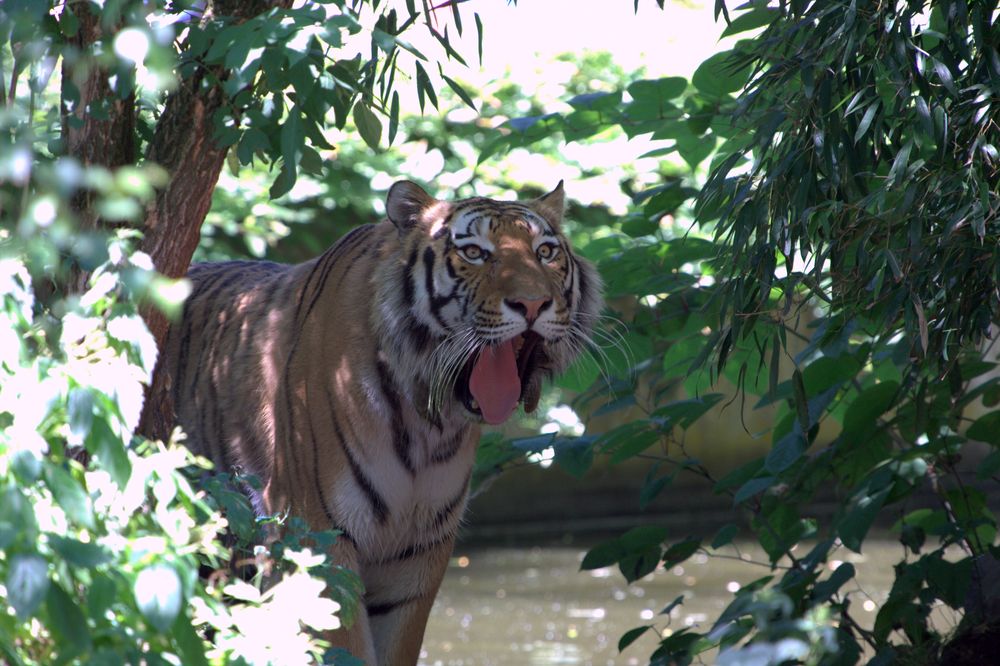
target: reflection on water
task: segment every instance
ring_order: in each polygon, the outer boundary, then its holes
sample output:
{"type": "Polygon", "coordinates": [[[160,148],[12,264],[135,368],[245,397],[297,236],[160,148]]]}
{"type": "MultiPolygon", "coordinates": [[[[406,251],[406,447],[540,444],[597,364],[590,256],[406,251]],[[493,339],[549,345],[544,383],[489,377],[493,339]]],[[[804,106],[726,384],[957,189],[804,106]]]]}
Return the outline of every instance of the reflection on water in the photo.
{"type": "MultiPolygon", "coordinates": [[[[646,664],[658,641],[652,631],[619,655],[617,644],[621,634],[634,627],[652,623],[664,635],[690,625],[704,629],[731,602],[733,590],[771,572],[746,560],[765,562],[766,558],[754,543],[718,550],[719,557],[700,554],[669,570],[660,569],[635,584],[627,586],[617,567],[585,572],[578,571],[586,547],[506,548],[458,548],[453,559],[430,617],[421,662],[425,666],[501,666],[580,664],[646,664]],[[685,598],[664,617],[659,614],[681,594],[685,598]]],[[[857,618],[869,627],[874,620],[876,605],[885,599],[892,582],[892,565],[901,554],[898,542],[866,541],[863,556],[841,548],[836,557],[856,564],[861,582],[851,591],[857,618]]],[[[839,560],[830,562],[831,571],[841,564],[839,560]]]]}

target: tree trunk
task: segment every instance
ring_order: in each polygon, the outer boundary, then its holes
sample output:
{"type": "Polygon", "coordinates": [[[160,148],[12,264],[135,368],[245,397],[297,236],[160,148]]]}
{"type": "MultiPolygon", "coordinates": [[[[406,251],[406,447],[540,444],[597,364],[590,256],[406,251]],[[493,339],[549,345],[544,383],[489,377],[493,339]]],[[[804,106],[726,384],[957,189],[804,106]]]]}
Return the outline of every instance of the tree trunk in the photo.
{"type": "MultiPolygon", "coordinates": [[[[150,256],[157,272],[175,279],[185,274],[199,240],[201,226],[209,209],[212,195],[228,150],[215,142],[215,115],[227,101],[220,84],[228,77],[222,66],[201,66],[179,82],[179,88],[169,95],[144,158],[166,169],[169,180],[147,207],[140,248],[150,256]]],[[[64,135],[67,153],[86,165],[100,165],[111,168],[136,162],[134,98],[119,101],[109,87],[108,72],[95,66],[91,53],[95,39],[110,37],[102,32],[100,16],[92,15],[89,2],[73,2],[81,24],[76,43],[83,56],[63,65],[64,135]],[[89,106],[107,101],[106,120],[95,120],[88,112],[89,106]]],[[[166,438],[173,420],[173,408],[159,372],[148,392],[139,430],[152,438],[166,438]]],[[[244,21],[274,7],[290,7],[293,0],[215,0],[205,11],[206,18],[214,15],[244,21]]],[[[165,316],[149,304],[140,311],[161,349],[169,326],[165,316]]],[[[83,228],[109,227],[108,223],[99,219],[88,196],[80,195],[74,203],[83,228]]],[[[79,290],[85,286],[87,275],[77,272],[69,287],[79,290]]]]}
{"type": "MultiPolygon", "coordinates": [[[[84,167],[101,166],[111,169],[134,163],[136,158],[135,105],[134,93],[122,100],[110,87],[108,69],[100,66],[91,46],[97,41],[110,42],[115,30],[102,28],[100,15],[96,7],[88,1],[75,0],[69,7],[79,20],[79,29],[73,37],[67,40],[69,45],[76,48],[77,55],[71,58],[63,57],[61,69],[61,116],[62,136],[67,154],[76,158],[84,167]],[[94,112],[105,104],[106,115],[94,112]]],[[[102,223],[93,207],[94,197],[91,191],[80,188],[73,197],[71,204],[75,210],[80,231],[84,232],[96,230],[102,223]]],[[[75,292],[84,291],[89,274],[75,267],[68,280],[68,290],[75,292]]]]}

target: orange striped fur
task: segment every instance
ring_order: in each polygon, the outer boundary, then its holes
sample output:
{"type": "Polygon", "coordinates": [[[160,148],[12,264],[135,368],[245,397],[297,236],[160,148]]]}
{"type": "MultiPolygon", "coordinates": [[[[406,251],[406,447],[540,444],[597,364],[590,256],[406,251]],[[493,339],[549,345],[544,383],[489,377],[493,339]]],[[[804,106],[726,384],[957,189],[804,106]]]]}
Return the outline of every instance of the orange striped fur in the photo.
{"type": "Polygon", "coordinates": [[[168,375],[178,422],[186,430],[189,446],[221,467],[257,475],[264,486],[250,498],[262,515],[291,511],[317,530],[336,528],[344,532],[333,549],[333,560],[356,571],[365,583],[364,610],[351,628],[335,632],[331,639],[372,664],[414,664],[417,660],[427,618],[448,561],[464,507],[482,419],[501,420],[512,409],[510,398],[492,397],[501,383],[528,412],[538,405],[541,381],[565,368],[586,343],[602,305],[600,279],[591,264],[575,256],[560,229],[564,205],[561,185],[544,197],[526,202],[504,202],[479,198],[450,202],[434,200],[415,184],[403,181],[389,190],[386,221],[354,229],[318,258],[295,266],[249,261],[194,265],[189,274],[194,286],[181,322],[172,327],[159,367],[168,375]],[[516,355],[517,381],[513,381],[510,361],[499,359],[502,348],[516,355]],[[493,366],[482,362],[480,355],[497,353],[493,366]]]}

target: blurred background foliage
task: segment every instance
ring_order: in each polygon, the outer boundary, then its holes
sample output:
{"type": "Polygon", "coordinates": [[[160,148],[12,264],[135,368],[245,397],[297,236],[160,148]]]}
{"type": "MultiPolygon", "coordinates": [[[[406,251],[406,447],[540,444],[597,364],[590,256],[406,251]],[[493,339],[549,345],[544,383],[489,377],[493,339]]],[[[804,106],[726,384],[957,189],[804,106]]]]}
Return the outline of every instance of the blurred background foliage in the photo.
{"type": "MultiPolygon", "coordinates": [[[[235,25],[205,19],[204,5],[105,3],[101,15],[114,12],[146,37],[147,53],[130,61],[127,49],[98,49],[121,82],[143,69],[154,78],[118,94],[137,93],[135,156],[153,142],[165,99],[191,68],[210,63],[232,74],[215,138],[229,145],[194,260],[254,257],[294,263],[315,256],[351,227],[381,219],[385,191],[399,177],[418,180],[439,197],[532,197],[565,178],[581,192],[615,192],[569,203],[567,230],[578,252],[596,262],[606,282],[608,314],[597,334],[605,352],[583,359],[548,391],[537,416],[483,437],[474,481],[478,492],[512,466],[553,464],[586,482],[594,468],[629,466],[637,512],[666,500],[685,475],[731,503],[733,519],[697,534],[673,534],[651,515],[587,553],[584,570],[616,565],[629,582],[749,537],[769,556],[769,574],[734,592],[732,602],[706,627],[664,631],[672,609],[621,637],[619,648],[646,646],[652,664],[689,663],[710,649],[721,663],[960,663],[968,637],[996,638],[996,491],[1000,392],[992,347],[997,307],[999,28],[996,2],[714,2],[720,31],[732,43],[687,76],[659,76],[618,66],[613,53],[581,51],[550,62],[555,99],[502,77],[481,86],[465,82],[460,64],[475,62],[475,47],[452,48],[447,29],[480,32],[475,2],[442,8],[427,29],[441,66],[396,31],[425,21],[426,3],[307,3],[235,25]],[[894,585],[871,624],[856,617],[854,566],[836,559],[843,548],[860,553],[874,525],[889,527],[901,544],[894,585]],[[931,611],[944,605],[964,619],[954,632],[934,624],[931,611]],[[744,428],[756,441],[738,449],[725,440],[744,428]],[[819,500],[833,500],[833,515],[818,512],[819,500]]],[[[149,379],[153,344],[137,315],[137,302],[177,309],[184,285],[158,276],[138,243],[144,211],[171,175],[142,159],[113,169],[78,163],[63,144],[54,58],[73,58],[71,21],[45,4],[5,4],[0,164],[4,301],[0,460],[0,489],[11,511],[0,518],[0,567],[11,610],[0,619],[0,646],[13,664],[125,659],[266,663],[280,644],[322,650],[294,621],[267,646],[245,641],[259,621],[284,608],[281,591],[231,579],[232,555],[214,536],[225,526],[261,566],[287,569],[289,588],[313,596],[328,584],[347,622],[357,581],[300,549],[301,528],[264,554],[251,546],[260,526],[225,478],[192,487],[183,448],[134,438],[139,382],[149,379]],[[80,228],[80,192],[111,228],[80,228]],[[76,294],[62,286],[69,271],[86,270],[88,288],[76,294]],[[218,575],[201,581],[195,574],[206,566],[218,575]]],[[[304,624],[319,628],[332,607],[296,607],[304,624]]]]}

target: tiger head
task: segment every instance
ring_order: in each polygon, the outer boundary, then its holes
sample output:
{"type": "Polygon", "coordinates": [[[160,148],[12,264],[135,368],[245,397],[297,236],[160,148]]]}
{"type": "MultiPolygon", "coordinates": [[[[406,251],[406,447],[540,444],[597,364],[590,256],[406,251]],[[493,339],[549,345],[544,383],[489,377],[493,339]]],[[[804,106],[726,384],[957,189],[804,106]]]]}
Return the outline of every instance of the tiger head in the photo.
{"type": "Polygon", "coordinates": [[[387,217],[398,231],[399,244],[392,250],[386,273],[379,276],[379,325],[384,344],[396,350],[395,365],[405,364],[411,377],[427,388],[429,413],[438,413],[452,398],[475,418],[490,424],[503,423],[521,402],[529,414],[538,406],[542,380],[564,370],[590,341],[591,331],[603,305],[599,274],[589,262],[576,256],[560,229],[564,210],[562,183],[544,197],[520,203],[478,198],[449,202],[436,200],[410,181],[393,184],[386,202],[387,217]]]}

